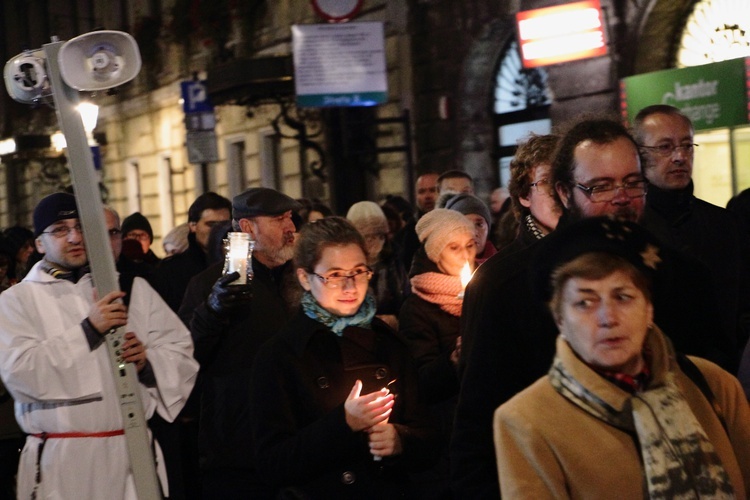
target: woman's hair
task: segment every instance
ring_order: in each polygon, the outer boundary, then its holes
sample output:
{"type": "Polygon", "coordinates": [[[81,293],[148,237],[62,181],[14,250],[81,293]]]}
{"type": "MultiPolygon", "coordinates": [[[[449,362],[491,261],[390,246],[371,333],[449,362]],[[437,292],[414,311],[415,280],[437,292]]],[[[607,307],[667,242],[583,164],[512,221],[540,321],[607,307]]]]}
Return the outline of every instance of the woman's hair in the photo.
{"type": "Polygon", "coordinates": [[[618,271],[626,273],[631,279],[634,285],[643,293],[647,300],[651,302],[651,294],[650,289],[651,283],[650,279],[624,258],[616,255],[600,252],[593,252],[580,255],[574,259],[563,264],[554,270],[550,278],[552,291],[552,296],[548,305],[553,317],[557,320],[560,316],[562,305],[562,299],[563,289],[568,280],[572,278],[581,278],[591,280],[597,280],[605,278],[618,271]]]}
{"type": "Polygon", "coordinates": [[[319,261],[325,248],[332,246],[343,246],[354,244],[360,247],[367,258],[367,252],[365,242],[363,237],[348,219],[337,216],[324,218],[312,223],[305,224],[300,231],[295,248],[294,261],[295,266],[311,273],[319,261]]]}

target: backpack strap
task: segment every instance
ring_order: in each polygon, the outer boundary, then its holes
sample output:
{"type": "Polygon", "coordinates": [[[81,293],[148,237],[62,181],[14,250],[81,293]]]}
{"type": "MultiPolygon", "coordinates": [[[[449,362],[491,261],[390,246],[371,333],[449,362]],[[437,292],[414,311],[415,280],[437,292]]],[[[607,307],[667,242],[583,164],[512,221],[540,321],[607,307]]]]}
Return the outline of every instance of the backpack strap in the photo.
{"type": "Polygon", "coordinates": [[[696,364],[684,354],[680,353],[676,353],[676,359],[679,366],[682,371],[699,389],[712,407],[724,430],[729,435],[727,424],[724,418],[722,409],[718,402],[705,377],[696,364]]]}

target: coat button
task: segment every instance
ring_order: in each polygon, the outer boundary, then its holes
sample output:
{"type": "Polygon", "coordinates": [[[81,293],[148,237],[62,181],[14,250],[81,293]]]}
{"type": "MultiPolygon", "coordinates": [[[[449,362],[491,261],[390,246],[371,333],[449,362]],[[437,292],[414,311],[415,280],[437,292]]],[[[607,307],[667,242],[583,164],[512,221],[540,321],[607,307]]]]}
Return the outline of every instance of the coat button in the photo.
{"type": "Polygon", "coordinates": [[[322,376],[317,379],[317,383],[320,389],[325,389],[330,387],[330,383],[327,378],[328,377],[322,376]]]}
{"type": "Polygon", "coordinates": [[[342,474],[341,478],[341,482],[346,485],[349,485],[354,483],[356,479],[356,477],[354,473],[350,471],[346,471],[342,474]]]}
{"type": "Polygon", "coordinates": [[[388,376],[388,372],[387,368],[381,367],[376,369],[375,374],[376,379],[380,380],[384,379],[388,376]]]}

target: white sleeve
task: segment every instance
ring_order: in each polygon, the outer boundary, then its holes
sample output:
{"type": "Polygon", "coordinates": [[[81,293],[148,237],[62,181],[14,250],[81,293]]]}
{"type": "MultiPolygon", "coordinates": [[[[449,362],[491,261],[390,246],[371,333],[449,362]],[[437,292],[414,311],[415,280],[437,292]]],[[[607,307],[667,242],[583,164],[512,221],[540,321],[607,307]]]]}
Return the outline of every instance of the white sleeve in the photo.
{"type": "Polygon", "coordinates": [[[193,355],[193,343],[189,331],[179,318],[145,280],[136,277],[133,284],[128,313],[129,320],[126,331],[133,331],[146,347],[146,353],[156,379],[156,387],[148,389],[151,400],[156,403],[156,410],[166,421],[173,421],[184,406],[194,386],[199,366],[193,355]]]}

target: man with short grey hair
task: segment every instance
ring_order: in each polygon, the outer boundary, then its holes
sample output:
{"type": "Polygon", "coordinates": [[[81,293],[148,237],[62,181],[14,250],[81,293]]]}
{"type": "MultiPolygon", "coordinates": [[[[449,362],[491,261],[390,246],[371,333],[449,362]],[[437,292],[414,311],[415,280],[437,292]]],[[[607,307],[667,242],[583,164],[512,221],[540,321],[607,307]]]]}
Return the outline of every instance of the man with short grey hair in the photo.
{"type": "Polygon", "coordinates": [[[296,279],[292,264],[297,216],[300,205],[290,197],[270,188],[251,188],[232,199],[232,214],[233,226],[248,234],[255,243],[252,259],[253,279],[249,285],[230,285],[237,277],[236,272],[222,277],[223,262],[212,265],[193,279],[188,287],[180,311],[194,311],[190,327],[195,344],[195,356],[201,365],[201,401],[199,443],[203,498],[266,498],[270,490],[256,474],[248,418],[250,372],[259,347],[282,327],[298,305],[302,290],[296,279]]]}

